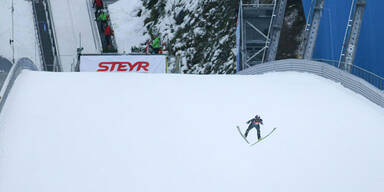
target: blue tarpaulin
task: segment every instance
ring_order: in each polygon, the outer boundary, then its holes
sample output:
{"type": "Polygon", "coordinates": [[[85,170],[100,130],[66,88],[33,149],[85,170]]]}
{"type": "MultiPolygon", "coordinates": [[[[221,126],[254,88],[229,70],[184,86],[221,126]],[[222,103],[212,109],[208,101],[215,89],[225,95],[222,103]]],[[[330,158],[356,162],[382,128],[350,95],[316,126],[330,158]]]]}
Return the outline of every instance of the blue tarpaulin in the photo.
{"type": "MultiPolygon", "coordinates": [[[[380,0],[367,0],[364,14],[363,21],[354,64],[384,77],[384,64],[381,60],[380,56],[383,49],[380,44],[384,44],[384,24],[381,20],[380,14],[384,5],[384,1],[380,0]]],[[[341,51],[352,1],[353,0],[325,0],[322,18],[313,57],[314,59],[331,60],[339,61],[341,51]]],[[[303,4],[306,16],[307,16],[310,8],[311,0],[303,0],[303,4]]]]}

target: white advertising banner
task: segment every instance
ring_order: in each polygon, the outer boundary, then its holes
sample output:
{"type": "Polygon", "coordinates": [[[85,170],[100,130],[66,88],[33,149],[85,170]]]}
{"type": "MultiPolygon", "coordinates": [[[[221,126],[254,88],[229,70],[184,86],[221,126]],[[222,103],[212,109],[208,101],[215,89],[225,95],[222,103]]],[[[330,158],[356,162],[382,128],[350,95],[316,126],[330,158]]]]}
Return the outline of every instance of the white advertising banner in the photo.
{"type": "Polygon", "coordinates": [[[82,55],[80,58],[80,72],[130,72],[153,73],[166,73],[166,55],[105,55],[82,55]]]}

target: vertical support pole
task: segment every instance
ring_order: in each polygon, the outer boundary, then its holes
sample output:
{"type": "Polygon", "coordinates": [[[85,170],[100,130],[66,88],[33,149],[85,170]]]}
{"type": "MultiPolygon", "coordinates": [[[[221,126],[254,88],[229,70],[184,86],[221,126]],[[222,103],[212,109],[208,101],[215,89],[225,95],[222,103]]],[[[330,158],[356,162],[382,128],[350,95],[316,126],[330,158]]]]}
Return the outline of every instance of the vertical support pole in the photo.
{"type": "Polygon", "coordinates": [[[353,20],[351,20],[351,14],[349,19],[347,28],[346,35],[349,34],[348,42],[344,42],[348,38],[346,37],[345,37],[343,44],[342,50],[339,61],[339,68],[341,67],[342,63],[344,63],[343,68],[347,71],[351,72],[353,64],[354,59],[356,55],[356,51],[362,23],[366,2],[365,0],[358,0],[355,5],[352,4],[351,11],[351,13],[354,6],[355,6],[353,20]]]}
{"type": "Polygon", "coordinates": [[[15,55],[14,40],[14,1],[12,0],[11,10],[12,18],[12,36],[10,42],[10,43],[12,47],[12,63],[15,64],[15,55]]]}
{"type": "Polygon", "coordinates": [[[240,2],[241,19],[240,23],[241,27],[241,46],[242,64],[242,70],[243,70],[247,67],[245,66],[246,64],[247,53],[246,48],[246,42],[245,38],[246,36],[246,32],[244,22],[244,15],[243,4],[242,0],[240,2]]]}
{"type": "Polygon", "coordinates": [[[274,61],[276,58],[277,51],[280,37],[280,35],[284,19],[285,12],[287,3],[287,0],[277,0],[277,10],[275,15],[277,15],[273,18],[273,22],[272,31],[270,37],[271,42],[270,43],[267,53],[267,56],[266,61],[274,61]]]}
{"type": "Polygon", "coordinates": [[[165,59],[165,73],[168,73],[168,56],[166,56],[165,59]]]}
{"type": "Polygon", "coordinates": [[[351,25],[352,27],[351,21],[352,23],[352,15],[354,7],[355,1],[356,0],[352,0],[352,2],[349,15],[345,32],[343,43],[341,51],[339,58],[338,68],[346,67],[343,65],[341,65],[343,61],[344,62],[345,53],[344,53],[345,51],[346,43],[350,29],[351,25]]]}
{"type": "Polygon", "coordinates": [[[307,32],[306,45],[304,51],[304,53],[303,58],[308,60],[312,59],[313,53],[315,46],[319,28],[322,15],[322,11],[324,6],[324,0],[317,0],[315,6],[313,15],[311,25],[309,32],[308,34],[307,32]]]}
{"type": "Polygon", "coordinates": [[[274,19],[275,21],[276,16],[275,11],[276,13],[277,1],[279,0],[274,0],[272,1],[273,5],[273,9],[271,18],[268,30],[267,38],[265,44],[265,48],[263,52],[262,61],[260,62],[264,63],[266,59],[266,57],[267,51],[270,45],[271,39],[271,32],[273,24],[274,19]]]}

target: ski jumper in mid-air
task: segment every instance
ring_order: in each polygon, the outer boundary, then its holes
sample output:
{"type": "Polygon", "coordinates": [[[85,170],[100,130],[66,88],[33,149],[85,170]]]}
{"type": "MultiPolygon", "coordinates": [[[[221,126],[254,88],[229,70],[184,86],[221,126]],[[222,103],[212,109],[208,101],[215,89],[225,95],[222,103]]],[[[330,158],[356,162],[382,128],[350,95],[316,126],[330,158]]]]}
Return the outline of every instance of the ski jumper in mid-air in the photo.
{"type": "Polygon", "coordinates": [[[260,124],[263,125],[263,121],[258,114],[257,116],[256,114],[255,118],[250,119],[252,120],[247,121],[247,124],[249,124],[248,128],[245,133],[245,137],[247,137],[249,132],[252,128],[256,128],[257,132],[257,136],[259,141],[261,137],[260,134],[260,124]]]}

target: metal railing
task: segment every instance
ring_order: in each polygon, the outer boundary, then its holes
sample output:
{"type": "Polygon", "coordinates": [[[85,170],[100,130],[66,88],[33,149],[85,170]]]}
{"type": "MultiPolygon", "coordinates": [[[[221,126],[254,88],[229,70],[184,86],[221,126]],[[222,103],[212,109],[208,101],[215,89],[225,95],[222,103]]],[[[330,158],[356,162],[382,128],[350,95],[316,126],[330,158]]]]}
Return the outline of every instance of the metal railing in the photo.
{"type": "Polygon", "coordinates": [[[87,0],[87,5],[90,22],[92,30],[92,33],[95,45],[96,50],[100,53],[102,52],[102,44],[100,35],[97,23],[97,18],[95,16],[94,11],[96,11],[92,8],[93,0],[87,0]]]}
{"type": "Polygon", "coordinates": [[[238,74],[243,75],[250,75],[261,74],[269,72],[278,72],[291,71],[306,72],[315,74],[342,84],[345,87],[357,93],[362,95],[374,103],[384,108],[384,91],[377,88],[372,83],[382,86],[383,82],[382,78],[377,76],[372,73],[362,69],[356,66],[352,67],[351,72],[346,71],[330,65],[326,63],[309,60],[295,59],[288,59],[286,60],[282,60],[266,63],[261,64],[248,68],[242,71],[238,72],[238,74]],[[363,78],[359,77],[360,76],[366,77],[369,81],[363,78]]]}
{"type": "Polygon", "coordinates": [[[350,64],[345,63],[346,69],[343,69],[354,75],[363,79],[381,90],[384,90],[384,78],[377,75],[373,73],[358,66],[350,64]]]}
{"type": "Polygon", "coordinates": [[[363,79],[371,84],[381,90],[384,90],[384,77],[382,77],[361,67],[343,62],[339,63],[339,61],[334,60],[318,59],[314,59],[317,61],[327,63],[333,66],[341,69],[363,79]]]}
{"type": "Polygon", "coordinates": [[[50,0],[46,0],[45,2],[43,1],[45,5],[45,10],[47,17],[48,15],[47,20],[48,24],[51,35],[50,34],[51,41],[53,45],[52,49],[54,54],[54,61],[53,66],[54,70],[59,72],[63,71],[61,61],[59,57],[60,54],[58,44],[55,25],[54,22],[54,18],[53,20],[51,5],[50,0]]]}
{"type": "MultiPolygon", "coordinates": [[[[40,68],[43,69],[44,63],[44,58],[43,60],[44,54],[42,50],[42,46],[41,43],[42,41],[38,31],[39,31],[38,21],[35,15],[36,15],[36,9],[34,5],[32,5],[33,17],[35,33],[35,36],[37,47],[39,54],[40,68]]],[[[34,3],[33,1],[32,3],[34,3]]]]}
{"type": "Polygon", "coordinates": [[[274,1],[276,0],[243,0],[242,3],[243,6],[248,7],[269,7],[273,8],[275,6],[275,2],[274,1]]]}

